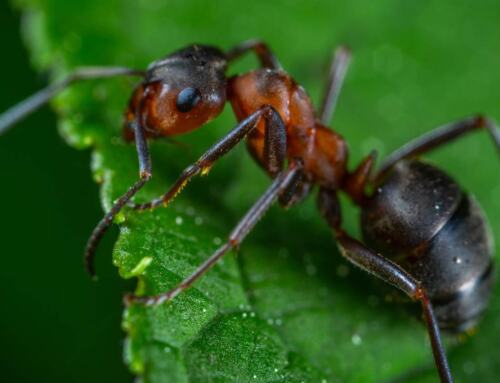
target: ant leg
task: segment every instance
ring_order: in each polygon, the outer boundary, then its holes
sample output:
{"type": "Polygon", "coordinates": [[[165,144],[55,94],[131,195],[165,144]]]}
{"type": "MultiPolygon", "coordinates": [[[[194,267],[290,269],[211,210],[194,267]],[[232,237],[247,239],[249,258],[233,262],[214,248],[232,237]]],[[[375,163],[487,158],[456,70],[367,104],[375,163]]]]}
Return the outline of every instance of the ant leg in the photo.
{"type": "Polygon", "coordinates": [[[467,118],[459,121],[453,122],[437,128],[411,141],[399,149],[395,151],[387,157],[381,166],[375,180],[379,179],[399,160],[419,155],[427,152],[451,141],[460,137],[465,134],[478,129],[487,129],[496,146],[498,152],[500,153],[500,130],[492,119],[480,115],[480,116],[467,118]]]}
{"type": "Polygon", "coordinates": [[[252,50],[256,55],[260,62],[262,67],[266,68],[275,69],[282,69],[282,67],[278,60],[269,48],[267,44],[259,40],[247,40],[237,45],[230,49],[226,53],[226,58],[228,61],[232,61],[240,57],[244,54],[252,50]]]}
{"type": "Polygon", "coordinates": [[[337,243],[342,255],[355,265],[399,289],[413,299],[421,302],[436,366],[442,383],[452,383],[453,380],[441,338],[439,327],[432,305],[425,290],[415,278],[395,263],[370,249],[357,240],[351,237],[342,230],[340,225],[341,221],[340,206],[336,193],[322,188],[318,196],[318,206],[321,213],[335,232],[337,243]]]}
{"type": "Polygon", "coordinates": [[[266,105],[242,121],[232,130],[203,154],[195,163],[187,167],[167,192],[162,196],[149,202],[141,204],[130,203],[129,206],[135,209],[140,210],[155,208],[162,205],[168,205],[189,181],[193,177],[199,174],[203,175],[207,174],[214,162],[220,158],[232,149],[258,125],[263,117],[266,122],[265,145],[264,152],[266,156],[266,168],[271,175],[274,175],[283,168],[283,164],[286,154],[286,132],[284,124],[279,115],[273,107],[266,105]]]}
{"type": "Polygon", "coordinates": [[[64,79],[49,86],[37,92],[31,96],[12,107],[0,115],[0,135],[6,131],[17,122],[24,118],[45,104],[56,95],[74,83],[81,81],[87,80],[120,76],[144,76],[145,72],[140,70],[121,67],[83,67],[75,70],[64,79]]]}
{"type": "Polygon", "coordinates": [[[278,112],[271,108],[271,113],[268,114],[265,119],[265,132],[263,153],[264,157],[264,166],[270,176],[274,177],[283,170],[284,162],[286,155],[286,149],[287,145],[286,138],[286,128],[282,119],[278,112]]]}
{"type": "Polygon", "coordinates": [[[232,231],[229,236],[227,242],[220,247],[189,276],[174,288],[164,293],[154,296],[143,296],[127,295],[125,298],[125,304],[138,303],[148,305],[152,305],[161,304],[172,299],[188,288],[220,260],[229,251],[238,247],[283,191],[292,185],[297,182],[298,177],[301,173],[302,163],[297,161],[291,163],[290,167],[286,170],[279,173],[270,186],[247,212],[232,231]]]}
{"type": "Polygon", "coordinates": [[[302,175],[295,184],[292,185],[281,193],[278,200],[281,207],[288,209],[297,204],[303,201],[310,193],[314,185],[310,181],[306,180],[303,174],[302,175]]]}
{"type": "Polygon", "coordinates": [[[399,289],[408,295],[412,299],[417,300],[421,303],[434,357],[435,363],[442,383],[451,383],[453,380],[444,348],[441,337],[438,323],[431,303],[425,290],[418,281],[403,269],[388,259],[368,248],[358,241],[339,230],[336,236],[338,244],[342,254],[350,261],[357,266],[399,289]]]}
{"type": "Polygon", "coordinates": [[[138,154],[140,179],[133,184],[126,193],[121,196],[114,204],[97,225],[90,236],[86,246],[84,259],[87,272],[92,276],[95,276],[94,259],[96,249],[101,239],[112,222],[114,218],[123,207],[150,179],[152,175],[151,168],[151,161],[147,143],[144,130],[140,121],[142,120],[140,112],[139,112],[133,125],[137,152],[138,154]]]}
{"type": "Polygon", "coordinates": [[[320,118],[321,123],[325,125],[329,125],[335,110],[337,102],[351,58],[351,53],[345,46],[340,46],[335,50],[330,69],[327,85],[324,91],[318,114],[320,118]]]}
{"type": "Polygon", "coordinates": [[[358,165],[354,172],[348,174],[343,183],[341,187],[357,205],[361,205],[364,203],[366,195],[365,190],[370,178],[372,171],[377,155],[377,151],[372,151],[368,156],[364,158],[362,162],[358,165]]]}

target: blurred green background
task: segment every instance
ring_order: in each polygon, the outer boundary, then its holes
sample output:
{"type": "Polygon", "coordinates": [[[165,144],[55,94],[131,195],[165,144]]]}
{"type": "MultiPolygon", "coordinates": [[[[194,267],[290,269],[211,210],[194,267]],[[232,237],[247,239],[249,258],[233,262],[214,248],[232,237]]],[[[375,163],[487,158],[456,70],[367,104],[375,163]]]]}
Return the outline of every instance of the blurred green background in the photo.
{"type": "MultiPolygon", "coordinates": [[[[432,1],[407,2],[391,1],[381,5],[367,1],[349,2],[301,1],[249,2],[155,1],[141,0],[132,2],[107,2],[95,8],[89,3],[43,1],[54,12],[71,14],[70,20],[50,20],[51,32],[68,56],[85,60],[106,59],[114,39],[124,40],[121,51],[111,53],[128,65],[141,65],[184,44],[198,41],[227,46],[246,38],[261,37],[271,44],[287,69],[317,99],[331,48],[342,41],[352,45],[355,55],[334,123],[350,144],[353,163],[374,148],[383,156],[399,145],[439,124],[479,111],[500,118],[500,5],[492,0],[478,2],[432,1]],[[77,27],[88,26],[96,35],[80,36],[70,33],[71,22],[77,27]]],[[[2,375],[9,381],[132,381],[121,359],[123,333],[119,329],[122,291],[131,291],[133,284],[125,285],[116,275],[109,258],[114,235],[107,235],[98,264],[100,281],[93,284],[83,272],[81,254],[88,234],[101,215],[96,184],[91,181],[89,154],[68,148],[57,134],[55,116],[46,108],[0,138],[1,199],[3,203],[1,214],[2,265],[0,269],[2,305],[0,325],[2,375]]],[[[476,195],[485,209],[495,234],[500,231],[500,181],[498,175],[498,160],[486,135],[477,134],[429,156],[440,164],[476,195]]],[[[0,27],[4,56],[1,62],[0,111],[43,86],[47,80],[30,69],[29,57],[19,36],[20,18],[4,1],[0,5],[0,27]]],[[[452,363],[464,382],[481,375],[483,381],[494,381],[500,354],[493,346],[500,333],[498,318],[500,306],[498,295],[477,336],[452,353],[452,363]]],[[[253,189],[227,197],[234,206],[247,206],[266,182],[259,178],[253,189]]],[[[345,214],[347,227],[356,231],[357,214],[347,207],[345,214]]],[[[227,109],[222,119],[227,125],[234,122],[227,109]]],[[[259,177],[258,169],[248,168],[249,177],[259,177]]]]}
{"type": "MultiPolygon", "coordinates": [[[[133,381],[122,361],[121,298],[125,283],[119,278],[109,259],[99,262],[100,280],[96,284],[85,274],[82,262],[82,251],[89,233],[101,215],[97,189],[90,176],[88,152],[75,151],[63,142],[57,132],[55,115],[47,107],[26,120],[0,139],[0,167],[2,175],[0,194],[2,205],[0,216],[1,259],[0,276],[1,292],[0,339],[0,368],[4,382],[86,382],[133,381]]],[[[6,1],[0,1],[0,32],[4,56],[0,62],[0,110],[4,110],[14,102],[23,98],[44,85],[47,79],[36,74],[30,66],[28,55],[20,37],[20,15],[9,7],[6,1]]],[[[113,239],[111,234],[103,245],[103,254],[110,253],[113,239]]]]}

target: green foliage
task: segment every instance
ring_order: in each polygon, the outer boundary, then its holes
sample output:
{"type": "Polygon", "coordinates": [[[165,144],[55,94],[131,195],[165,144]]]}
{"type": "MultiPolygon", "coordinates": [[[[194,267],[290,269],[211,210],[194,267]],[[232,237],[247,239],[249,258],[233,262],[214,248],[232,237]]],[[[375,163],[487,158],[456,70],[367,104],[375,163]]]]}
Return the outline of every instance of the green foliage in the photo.
{"type": "MultiPolygon", "coordinates": [[[[382,156],[419,133],[450,120],[479,111],[499,117],[500,60],[498,53],[500,7],[493,1],[484,1],[471,7],[451,1],[398,2],[288,1],[238,3],[230,1],[104,1],[18,0],[26,14],[25,32],[35,64],[58,78],[78,65],[122,65],[140,67],[172,50],[196,41],[227,47],[246,38],[259,37],[269,42],[288,71],[317,98],[333,46],[343,41],[354,49],[355,58],[341,98],[335,124],[351,145],[352,165],[373,148],[382,156]]],[[[435,381],[436,377],[424,328],[407,307],[383,299],[387,291],[370,277],[350,267],[339,256],[326,224],[318,217],[312,200],[288,213],[274,207],[242,247],[238,256],[229,255],[192,288],[169,304],[151,308],[133,307],[124,314],[124,328],[127,334],[125,357],[131,369],[147,382],[381,382],[410,373],[414,382],[435,381]]],[[[169,208],[140,214],[127,211],[120,217],[120,233],[113,259],[123,278],[138,277],[140,293],[158,293],[175,285],[213,251],[233,225],[269,182],[240,147],[215,166],[210,176],[194,181],[169,208]]],[[[102,199],[105,209],[138,177],[135,148],[120,141],[121,115],[134,81],[120,79],[77,85],[54,102],[61,115],[61,132],[70,144],[80,148],[92,146],[95,180],[102,183],[102,199]]],[[[486,136],[476,135],[431,156],[478,196],[496,232],[500,230],[498,160],[486,136]]],[[[221,117],[204,128],[179,139],[187,147],[159,141],[152,144],[154,180],[137,199],[143,202],[163,192],[179,171],[235,124],[229,107],[221,117]]],[[[500,309],[500,299],[496,295],[477,335],[464,342],[449,341],[452,368],[459,381],[493,381],[500,358],[496,345],[500,330],[496,315],[500,309]]],[[[357,233],[357,213],[347,202],[344,212],[347,229],[357,233]]],[[[231,70],[235,72],[255,67],[255,61],[248,58],[231,70]]]]}

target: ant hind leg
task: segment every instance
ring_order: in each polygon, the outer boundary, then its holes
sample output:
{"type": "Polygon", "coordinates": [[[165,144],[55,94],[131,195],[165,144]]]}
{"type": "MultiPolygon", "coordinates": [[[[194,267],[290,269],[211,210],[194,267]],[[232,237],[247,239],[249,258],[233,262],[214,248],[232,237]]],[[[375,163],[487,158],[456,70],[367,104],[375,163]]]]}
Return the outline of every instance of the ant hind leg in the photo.
{"type": "Polygon", "coordinates": [[[498,153],[500,154],[500,130],[493,120],[487,117],[481,116],[476,116],[453,122],[437,128],[409,142],[389,155],[384,161],[374,179],[375,182],[384,176],[390,168],[400,160],[420,155],[430,151],[461,137],[470,132],[481,129],[486,129],[490,135],[494,143],[498,153]]]}
{"type": "Polygon", "coordinates": [[[425,290],[418,281],[403,269],[388,259],[370,249],[341,230],[338,230],[336,237],[341,253],[351,262],[371,274],[396,287],[405,293],[411,298],[420,302],[422,307],[423,313],[430,340],[435,363],[442,383],[452,383],[453,379],[451,373],[441,337],[438,323],[431,303],[425,290]]]}
{"type": "Polygon", "coordinates": [[[331,227],[333,228],[339,249],[342,255],[352,263],[360,268],[397,288],[413,299],[421,303],[430,340],[435,363],[442,383],[452,383],[453,380],[440,334],[439,326],[431,303],[424,288],[418,280],[398,265],[387,258],[369,248],[346,233],[341,227],[341,214],[339,201],[336,193],[329,190],[322,189],[318,195],[318,207],[321,213],[331,227]]]}

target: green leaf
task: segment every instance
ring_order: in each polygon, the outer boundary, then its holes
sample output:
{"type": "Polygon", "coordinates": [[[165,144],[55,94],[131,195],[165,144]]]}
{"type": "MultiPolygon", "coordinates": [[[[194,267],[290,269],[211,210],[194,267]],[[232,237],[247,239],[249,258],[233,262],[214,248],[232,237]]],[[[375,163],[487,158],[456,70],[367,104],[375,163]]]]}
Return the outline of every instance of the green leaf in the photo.
{"type": "MultiPolygon", "coordinates": [[[[227,48],[244,39],[259,37],[269,42],[288,71],[317,99],[333,46],[342,42],[352,46],[355,56],[335,118],[335,125],[350,143],[352,165],[374,148],[382,156],[411,138],[439,124],[479,111],[499,118],[500,59],[498,52],[500,9],[495,1],[484,1],[471,7],[452,1],[396,2],[309,1],[239,2],[228,1],[106,1],[18,0],[26,15],[25,34],[35,65],[58,78],[79,65],[122,65],[142,68],[153,60],[192,42],[204,42],[227,48]]],[[[341,260],[325,223],[319,218],[312,199],[287,213],[274,207],[243,245],[237,257],[229,255],[188,291],[169,304],[151,308],[133,307],[125,313],[123,325],[127,335],[125,358],[131,370],[148,382],[378,382],[407,377],[415,382],[436,381],[425,330],[409,304],[401,305],[383,298],[389,290],[341,260]]],[[[138,277],[138,293],[159,293],[175,285],[207,257],[269,182],[241,147],[217,164],[208,178],[195,180],[169,208],[140,214],[127,211],[121,216],[120,235],[112,258],[124,278],[138,277]]],[[[78,85],[53,102],[61,116],[60,129],[67,142],[79,148],[93,147],[93,168],[96,181],[102,183],[101,194],[105,209],[137,179],[137,161],[134,147],[123,143],[120,137],[122,114],[135,81],[128,79],[116,79],[78,85]]],[[[500,182],[497,177],[498,159],[486,135],[475,135],[430,156],[477,195],[489,217],[495,234],[500,230],[500,182]]],[[[221,117],[200,130],[179,138],[183,146],[159,141],[152,144],[154,179],[137,200],[144,201],[161,194],[183,168],[236,123],[228,106],[221,117]]],[[[500,310],[500,299],[496,293],[477,335],[461,342],[448,341],[452,367],[458,381],[494,381],[500,357],[496,341],[500,335],[500,323],[495,317],[500,310]]],[[[357,211],[344,200],[346,228],[358,234],[357,211]]],[[[256,61],[248,58],[231,70],[233,74],[256,66],[256,61]]]]}

